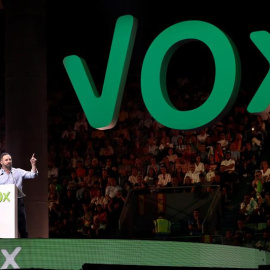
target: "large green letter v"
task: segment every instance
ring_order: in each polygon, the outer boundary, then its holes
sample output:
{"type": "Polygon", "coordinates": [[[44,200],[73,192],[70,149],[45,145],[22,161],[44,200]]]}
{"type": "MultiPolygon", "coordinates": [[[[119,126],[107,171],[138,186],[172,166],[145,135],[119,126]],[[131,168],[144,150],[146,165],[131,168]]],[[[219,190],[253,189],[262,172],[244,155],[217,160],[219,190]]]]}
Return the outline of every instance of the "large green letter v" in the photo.
{"type": "Polygon", "coordinates": [[[74,55],[65,57],[63,62],[69,77],[84,111],[90,125],[97,129],[110,129],[116,124],[122,99],[124,89],[128,70],[136,34],[137,28],[137,21],[134,17],[127,15],[118,18],[116,24],[112,43],[108,62],[101,96],[97,91],[95,84],[84,59],[74,55]]]}

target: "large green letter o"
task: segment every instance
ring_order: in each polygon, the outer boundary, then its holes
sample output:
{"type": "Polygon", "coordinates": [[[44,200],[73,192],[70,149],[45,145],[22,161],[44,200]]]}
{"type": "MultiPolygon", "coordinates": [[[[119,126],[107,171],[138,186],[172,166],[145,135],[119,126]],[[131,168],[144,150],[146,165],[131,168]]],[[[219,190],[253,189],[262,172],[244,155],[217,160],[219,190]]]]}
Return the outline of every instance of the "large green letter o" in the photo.
{"type": "Polygon", "coordinates": [[[141,81],[142,95],[146,106],[151,115],[159,122],[165,126],[170,128],[182,130],[196,130],[210,125],[225,115],[231,107],[235,100],[239,89],[241,72],[239,56],[236,48],[233,43],[226,34],[212,24],[201,21],[184,21],[176,24],[166,29],[153,41],[146,54],[143,63],[141,77],[141,81]],[[173,106],[169,98],[166,85],[166,75],[168,64],[174,52],[183,44],[193,40],[198,40],[205,43],[209,48],[212,53],[215,64],[215,78],[213,88],[210,96],[202,105],[195,109],[187,111],[180,111],[173,106]]]}

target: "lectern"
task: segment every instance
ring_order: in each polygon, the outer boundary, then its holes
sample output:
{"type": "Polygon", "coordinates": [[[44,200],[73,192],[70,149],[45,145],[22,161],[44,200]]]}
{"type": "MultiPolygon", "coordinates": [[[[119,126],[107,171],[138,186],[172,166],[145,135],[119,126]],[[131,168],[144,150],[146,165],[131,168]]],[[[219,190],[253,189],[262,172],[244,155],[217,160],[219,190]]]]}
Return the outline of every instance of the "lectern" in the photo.
{"type": "Polygon", "coordinates": [[[8,185],[0,185],[0,238],[18,238],[17,211],[18,211],[17,206],[18,205],[17,200],[17,189],[16,185],[12,184],[8,185]]]}

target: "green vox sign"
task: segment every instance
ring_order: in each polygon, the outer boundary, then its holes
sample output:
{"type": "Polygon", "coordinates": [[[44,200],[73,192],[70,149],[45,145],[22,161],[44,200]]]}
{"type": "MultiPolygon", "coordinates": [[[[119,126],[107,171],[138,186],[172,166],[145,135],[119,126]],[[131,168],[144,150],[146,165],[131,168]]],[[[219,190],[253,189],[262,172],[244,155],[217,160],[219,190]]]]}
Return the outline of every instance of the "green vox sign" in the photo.
{"type": "MultiPolygon", "coordinates": [[[[209,126],[223,117],[231,108],[237,96],[241,78],[241,67],[239,55],[236,47],[228,35],[212,24],[201,21],[192,20],[178,23],[167,28],[157,36],[148,49],[143,62],[141,74],[141,89],[144,102],[151,115],[160,123],[167,127],[182,130],[194,130],[209,126]],[[207,45],[213,56],[215,67],[215,78],[212,91],[207,100],[200,107],[187,111],[182,111],[175,108],[169,97],[166,85],[166,74],[169,61],[176,50],[186,43],[194,40],[202,42],[207,45]]],[[[85,60],[75,55],[64,57],[64,65],[73,86],[90,125],[97,129],[109,129],[115,126],[118,118],[119,112],[137,29],[137,21],[132,15],[127,15],[118,18],[115,28],[101,96],[98,92],[85,60]]],[[[269,105],[270,95],[270,77],[268,72],[247,109],[251,113],[259,113],[265,111],[269,105]]],[[[269,62],[270,58],[270,34],[265,31],[252,32],[250,36],[253,42],[269,62]]]]}
{"type": "Polygon", "coordinates": [[[9,197],[10,193],[11,192],[5,193],[0,192],[0,203],[3,202],[8,201],[6,202],[10,202],[10,201],[9,197]]]}

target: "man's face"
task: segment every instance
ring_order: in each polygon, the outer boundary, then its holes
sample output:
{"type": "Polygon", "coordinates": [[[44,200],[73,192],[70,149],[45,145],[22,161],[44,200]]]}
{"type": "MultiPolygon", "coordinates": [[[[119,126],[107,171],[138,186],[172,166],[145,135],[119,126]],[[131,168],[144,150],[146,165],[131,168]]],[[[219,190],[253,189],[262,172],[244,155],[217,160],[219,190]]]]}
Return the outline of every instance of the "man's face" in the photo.
{"type": "Polygon", "coordinates": [[[244,201],[247,205],[250,201],[250,197],[248,196],[244,196],[244,201]]]}
{"type": "Polygon", "coordinates": [[[12,166],[12,159],[10,155],[4,155],[1,160],[1,163],[2,167],[10,170],[12,166]]]}
{"type": "Polygon", "coordinates": [[[116,184],[116,182],[114,178],[109,178],[109,181],[112,186],[115,186],[116,184]]]}
{"type": "Polygon", "coordinates": [[[255,173],[255,178],[258,179],[262,179],[262,175],[260,171],[255,173]]]}
{"type": "Polygon", "coordinates": [[[199,211],[195,210],[194,212],[193,210],[193,216],[196,218],[200,217],[199,216],[199,211]]]}
{"type": "Polygon", "coordinates": [[[189,165],[191,166],[189,167],[191,172],[194,172],[195,170],[195,165],[191,164],[193,165],[189,165]]]}

